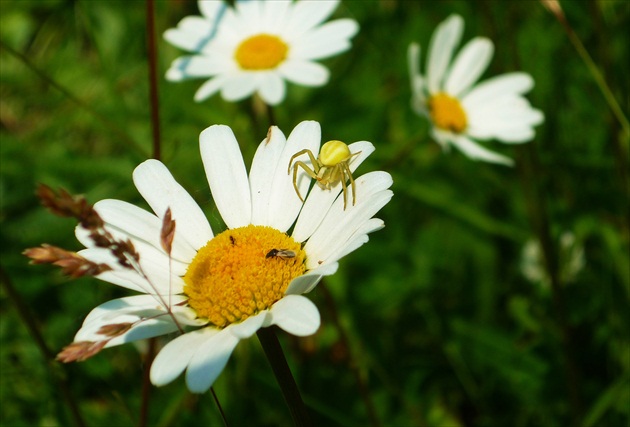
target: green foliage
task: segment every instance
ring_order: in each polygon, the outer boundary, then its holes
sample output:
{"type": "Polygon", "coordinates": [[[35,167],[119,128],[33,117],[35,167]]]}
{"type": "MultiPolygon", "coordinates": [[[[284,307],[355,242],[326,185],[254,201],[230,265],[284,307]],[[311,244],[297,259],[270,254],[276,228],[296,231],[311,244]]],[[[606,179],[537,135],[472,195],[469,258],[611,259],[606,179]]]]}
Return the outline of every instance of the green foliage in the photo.
{"type": "MultiPolygon", "coordinates": [[[[335,15],[357,19],[361,27],[350,51],[324,62],[332,69],[329,85],[315,89],[289,86],[287,100],[274,110],[279,126],[286,133],[302,120],[320,120],[324,139],[371,140],[377,149],[359,171],[386,170],[394,176],[394,200],[379,213],[387,228],[370,236],[370,242],[343,260],[339,272],[311,294],[322,313],[322,328],[312,337],[281,336],[287,357],[316,425],[366,425],[371,422],[356,377],[362,376],[382,425],[467,426],[626,426],[630,413],[630,327],[627,311],[630,295],[628,200],[628,142],[593,78],[559,24],[538,2],[419,2],[395,1],[344,2],[335,15]],[[412,40],[421,43],[424,54],[433,29],[452,12],[464,15],[466,40],[480,34],[491,38],[497,48],[487,76],[520,69],[531,74],[537,85],[527,98],[546,115],[534,142],[520,146],[492,146],[517,159],[515,168],[473,162],[457,152],[445,153],[429,138],[427,122],[411,111],[406,49],[412,40]],[[558,282],[551,280],[543,253],[558,261],[558,282]],[[336,315],[347,336],[346,341],[335,324],[336,315]]],[[[84,194],[90,202],[112,197],[145,206],[130,177],[136,165],[151,155],[151,129],[146,57],[144,2],[57,1],[0,2],[0,53],[0,221],[2,281],[12,283],[53,354],[71,341],[86,314],[96,305],[129,293],[95,279],[70,280],[48,266],[30,266],[21,251],[46,243],[78,251],[71,221],[53,217],[41,207],[34,193],[37,182],[84,194]]],[[[0,296],[0,424],[61,426],[73,424],[63,383],[89,426],[136,425],[140,414],[144,344],[119,346],[102,352],[86,362],[63,366],[46,358],[27,327],[17,302],[3,287],[0,296]]],[[[198,134],[216,122],[232,126],[248,164],[268,125],[248,100],[232,105],[215,96],[197,105],[192,98],[201,81],[170,83],[159,79],[163,160],[178,180],[202,206],[216,230],[222,221],[211,199],[198,150],[198,134]]],[[[230,425],[288,425],[291,419],[258,341],[242,341],[214,386],[230,425]]],[[[563,2],[566,16],[627,113],[629,45],[626,34],[630,8],[624,1],[563,2]]],[[[211,394],[191,395],[182,380],[151,390],[149,424],[161,426],[220,425],[222,421],[211,394]]],[[[156,26],[160,34],[197,10],[194,1],[157,1],[156,26]]],[[[158,37],[159,76],[181,52],[158,37]]]]}

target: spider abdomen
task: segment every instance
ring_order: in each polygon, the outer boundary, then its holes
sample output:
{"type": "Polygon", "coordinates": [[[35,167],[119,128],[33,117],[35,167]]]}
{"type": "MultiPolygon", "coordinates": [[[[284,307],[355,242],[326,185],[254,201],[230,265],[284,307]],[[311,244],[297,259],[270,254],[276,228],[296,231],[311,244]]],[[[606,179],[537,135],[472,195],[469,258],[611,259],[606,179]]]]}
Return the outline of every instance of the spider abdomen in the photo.
{"type": "Polygon", "coordinates": [[[332,140],[325,143],[321,148],[319,155],[319,160],[323,166],[332,167],[338,164],[347,160],[351,157],[351,153],[349,148],[346,144],[341,141],[337,140],[332,140]]]}

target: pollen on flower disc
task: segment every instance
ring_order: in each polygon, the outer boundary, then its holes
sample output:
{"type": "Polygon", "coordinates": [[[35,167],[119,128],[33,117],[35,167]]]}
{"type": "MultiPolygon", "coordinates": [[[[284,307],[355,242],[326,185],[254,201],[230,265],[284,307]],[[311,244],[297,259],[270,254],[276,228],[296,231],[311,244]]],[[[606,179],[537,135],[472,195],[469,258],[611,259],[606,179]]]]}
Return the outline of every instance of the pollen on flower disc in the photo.
{"type": "Polygon", "coordinates": [[[429,100],[429,109],[431,117],[435,125],[439,128],[457,133],[461,133],[466,129],[467,123],[467,116],[458,99],[452,97],[445,93],[441,92],[432,96],[429,100]]]}
{"type": "Polygon", "coordinates": [[[235,59],[242,69],[249,70],[262,70],[275,68],[286,59],[288,48],[287,44],[278,37],[267,34],[259,34],[246,39],[236,48],[235,59]]]}
{"type": "Polygon", "coordinates": [[[196,311],[198,317],[207,319],[217,327],[224,327],[232,323],[241,321],[263,310],[270,308],[274,303],[282,298],[291,280],[303,274],[305,270],[305,254],[300,245],[284,233],[270,227],[249,225],[245,227],[228,230],[216,236],[200,249],[188,268],[184,278],[185,283],[184,292],[189,298],[188,305],[196,311]],[[284,257],[268,256],[273,249],[291,251],[295,257],[284,257]]]}

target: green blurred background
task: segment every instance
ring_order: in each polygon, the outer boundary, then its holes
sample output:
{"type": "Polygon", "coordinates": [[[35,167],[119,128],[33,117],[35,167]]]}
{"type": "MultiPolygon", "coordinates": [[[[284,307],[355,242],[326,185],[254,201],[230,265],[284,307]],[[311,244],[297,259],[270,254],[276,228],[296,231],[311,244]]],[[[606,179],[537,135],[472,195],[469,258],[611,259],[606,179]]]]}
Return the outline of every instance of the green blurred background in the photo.
{"type": "MultiPolygon", "coordinates": [[[[322,312],[322,326],[316,336],[300,339],[280,333],[284,350],[316,425],[461,426],[627,426],[630,412],[628,165],[628,142],[592,76],[555,17],[535,1],[390,1],[344,1],[334,16],[355,18],[362,27],[349,52],[323,62],[332,69],[329,85],[314,89],[289,86],[287,100],[275,109],[277,123],[286,134],[301,120],[319,120],[324,140],[372,140],[377,150],[357,171],[386,170],[394,176],[394,199],[377,215],[387,223],[366,245],[342,260],[339,272],[310,294],[322,312]],[[493,39],[496,54],[485,77],[519,69],[532,74],[537,84],[527,98],[547,115],[533,142],[519,147],[492,143],[491,148],[516,158],[515,168],[473,162],[457,152],[445,153],[427,135],[427,122],[412,113],[405,51],[412,40],[426,48],[433,29],[451,13],[460,13],[466,21],[464,40],[480,35],[493,39]]],[[[0,107],[0,201],[2,282],[16,290],[18,299],[3,286],[0,296],[0,424],[8,426],[66,426],[75,423],[68,401],[73,400],[88,426],[137,425],[140,415],[144,345],[126,345],[105,350],[86,362],[62,366],[45,355],[27,327],[20,301],[53,355],[72,340],[86,314],[96,305],[130,293],[89,277],[74,282],[50,266],[30,266],[21,251],[45,242],[76,251],[82,247],[73,236],[74,221],[55,217],[41,207],[34,193],[37,182],[85,195],[90,202],[114,197],[145,206],[130,180],[133,168],[152,154],[144,1],[0,1],[1,70],[0,107]]],[[[191,100],[202,80],[171,84],[162,78],[171,61],[184,53],[164,42],[160,35],[186,15],[199,14],[195,1],[175,0],[156,2],[163,161],[206,211],[216,231],[223,227],[209,192],[198,150],[198,134],[210,124],[227,124],[235,131],[248,165],[268,123],[249,99],[233,105],[216,96],[198,105],[191,100]]],[[[256,337],[240,343],[214,387],[231,426],[291,424],[291,418],[256,337]]],[[[567,18],[627,114],[629,87],[628,79],[630,7],[627,1],[593,1],[562,2],[567,18]]],[[[148,424],[164,426],[223,425],[211,394],[191,395],[181,377],[171,385],[151,390],[148,424]]]]}

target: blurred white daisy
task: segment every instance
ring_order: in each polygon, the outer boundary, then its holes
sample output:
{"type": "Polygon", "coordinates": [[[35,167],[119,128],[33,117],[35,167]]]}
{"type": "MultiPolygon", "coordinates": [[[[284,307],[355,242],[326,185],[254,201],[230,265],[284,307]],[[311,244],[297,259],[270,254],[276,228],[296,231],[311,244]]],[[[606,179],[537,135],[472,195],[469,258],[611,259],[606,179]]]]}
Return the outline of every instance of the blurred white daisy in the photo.
{"type": "Polygon", "coordinates": [[[190,16],[183,19],[176,28],[167,30],[164,35],[165,39],[175,46],[195,54],[175,59],[165,77],[172,82],[193,78],[210,78],[196,91],[195,100],[202,101],[219,91],[226,101],[241,100],[257,92],[266,104],[276,105],[285,99],[285,80],[304,86],[322,86],[328,81],[329,73],[327,68],[314,61],[332,56],[348,50],[351,46],[350,39],[358,32],[358,24],[353,19],[339,19],[323,24],[335,10],[339,1],[236,0],[234,8],[222,1],[198,1],[202,16],[190,16]]]}
{"type": "Polygon", "coordinates": [[[463,19],[457,15],[452,15],[438,26],[430,41],[425,76],[420,73],[420,46],[412,42],[408,52],[412,92],[412,108],[419,114],[427,117],[432,125],[431,136],[446,150],[451,145],[457,148],[471,159],[510,165],[514,162],[509,158],[489,150],[475,141],[495,139],[508,144],[522,143],[532,140],[535,135],[533,127],[543,122],[545,116],[538,110],[533,108],[523,95],[533,87],[534,83],[531,75],[521,72],[506,73],[474,85],[487,68],[493,54],[493,43],[487,38],[477,37],[469,41],[453,59],[453,54],[461,39],[464,25],[463,19]]]}
{"type": "MultiPolygon", "coordinates": [[[[560,235],[557,247],[558,255],[558,272],[561,283],[567,284],[575,281],[577,277],[586,265],[584,247],[572,232],[566,231],[560,235]]],[[[529,239],[523,247],[521,254],[520,268],[523,276],[533,283],[541,284],[547,287],[550,286],[551,280],[547,272],[542,249],[539,240],[535,239],[529,239]]]]}
{"type": "MultiPolygon", "coordinates": [[[[142,293],[108,302],[97,307],[87,316],[73,343],[59,354],[62,361],[84,360],[104,348],[136,340],[179,332],[158,354],[151,367],[151,380],[157,386],[169,383],[185,371],[188,389],[199,394],[209,388],[223,369],[238,342],[253,335],[259,328],[275,325],[292,334],[302,336],[313,334],[320,326],[320,315],[315,305],[302,295],[312,290],[323,276],[332,274],[338,269],[338,260],[368,241],[368,234],[383,227],[383,221],[372,217],[392,198],[390,174],[381,171],[368,173],[356,179],[356,204],[345,208],[340,182],[328,189],[314,185],[304,202],[300,201],[287,170],[291,157],[300,150],[319,151],[321,130],[317,122],[307,121],[299,124],[287,138],[277,127],[272,127],[258,148],[248,176],[235,136],[229,127],[220,125],[211,126],[200,134],[200,150],[206,175],[214,201],[228,229],[215,235],[200,207],[159,160],[148,160],[138,166],[133,173],[134,184],[154,213],[119,200],[103,200],[93,206],[105,224],[103,228],[119,241],[130,241],[139,255],[138,268],[121,267],[109,248],[99,247],[86,229],[79,225],[76,230],[77,239],[87,248],[77,253],[91,262],[113,268],[96,275],[99,279],[142,293]],[[168,209],[176,225],[170,256],[161,243],[163,219],[168,209]]],[[[369,141],[359,141],[348,146],[356,154],[350,162],[350,170],[356,169],[375,148],[369,141]]],[[[311,178],[301,170],[297,184],[301,194],[307,194],[311,178]]]]}

